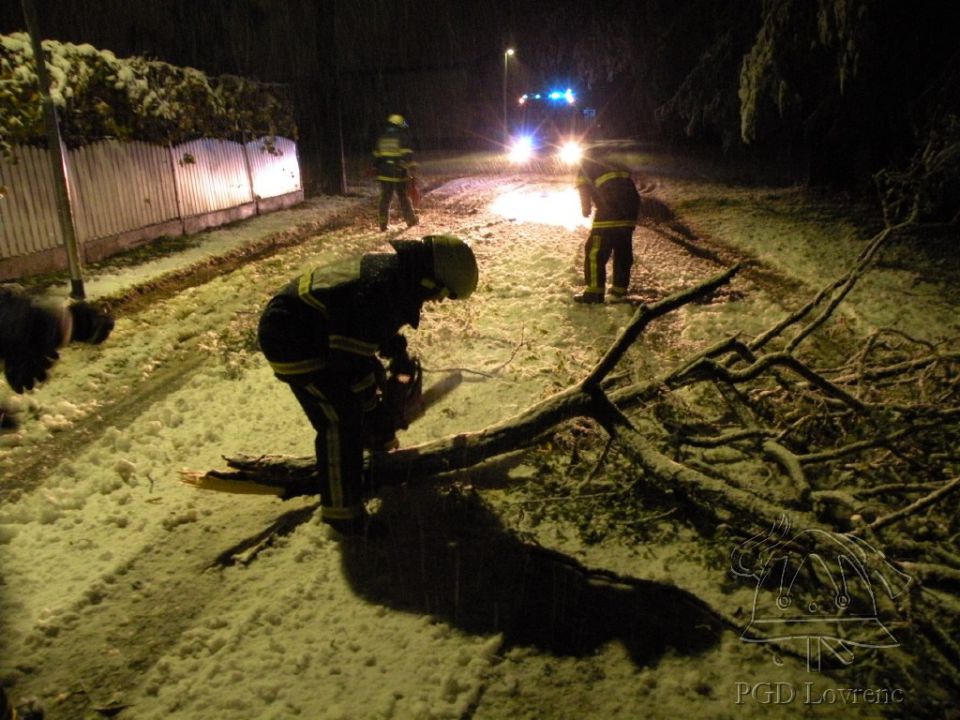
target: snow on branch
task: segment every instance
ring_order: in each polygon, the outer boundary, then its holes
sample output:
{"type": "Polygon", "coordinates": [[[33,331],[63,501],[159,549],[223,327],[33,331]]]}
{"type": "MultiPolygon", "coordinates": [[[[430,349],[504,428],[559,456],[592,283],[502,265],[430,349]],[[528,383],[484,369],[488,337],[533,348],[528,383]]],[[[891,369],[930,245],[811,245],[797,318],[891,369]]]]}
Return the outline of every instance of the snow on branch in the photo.
{"type": "MultiPolygon", "coordinates": [[[[45,39],[43,45],[52,82],[51,95],[58,110],[63,138],[70,148],[103,139],[138,140],[162,144],[183,142],[202,137],[240,140],[246,137],[274,136],[297,137],[292,103],[283,88],[229,75],[211,77],[194,68],[180,67],[142,57],[117,58],[111,51],[45,39]]],[[[8,152],[11,145],[44,143],[45,134],[32,49],[26,33],[0,34],[0,143],[0,151],[8,152]]]]}

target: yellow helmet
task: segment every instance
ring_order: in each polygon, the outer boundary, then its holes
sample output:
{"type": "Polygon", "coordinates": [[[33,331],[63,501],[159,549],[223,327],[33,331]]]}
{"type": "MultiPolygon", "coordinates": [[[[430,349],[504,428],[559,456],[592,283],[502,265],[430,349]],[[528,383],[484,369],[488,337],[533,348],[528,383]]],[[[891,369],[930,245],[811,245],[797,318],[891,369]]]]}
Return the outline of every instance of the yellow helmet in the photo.
{"type": "Polygon", "coordinates": [[[447,289],[451,299],[464,299],[470,296],[477,287],[479,274],[476,258],[471,248],[462,239],[448,235],[425,236],[424,241],[432,247],[434,277],[437,282],[447,289]]]}
{"type": "Polygon", "coordinates": [[[396,114],[389,115],[387,120],[388,124],[394,125],[400,127],[406,127],[407,125],[405,118],[402,115],[396,114]]]}

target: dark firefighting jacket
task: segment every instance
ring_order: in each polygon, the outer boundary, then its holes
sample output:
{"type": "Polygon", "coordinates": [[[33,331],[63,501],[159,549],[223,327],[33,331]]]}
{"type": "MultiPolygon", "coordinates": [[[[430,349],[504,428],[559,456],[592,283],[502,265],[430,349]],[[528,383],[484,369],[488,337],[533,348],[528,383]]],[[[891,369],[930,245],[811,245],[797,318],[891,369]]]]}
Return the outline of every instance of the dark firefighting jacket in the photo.
{"type": "Polygon", "coordinates": [[[621,227],[632,227],[636,224],[639,205],[639,196],[629,170],[623,166],[611,161],[586,159],[581,164],[576,181],[576,185],[580,195],[582,214],[587,217],[595,205],[596,211],[592,225],[594,229],[621,227]]]}
{"type": "Polygon", "coordinates": [[[420,243],[396,241],[397,254],[373,254],[307,272],[284,288],[268,305],[261,323],[261,343],[268,361],[279,379],[294,382],[316,372],[340,378],[359,396],[369,389],[372,394],[384,379],[384,368],[377,356],[391,359],[405,352],[406,343],[399,331],[405,325],[418,328],[423,303],[437,288],[426,273],[427,251],[420,243]]]}
{"type": "Polygon", "coordinates": [[[413,151],[408,132],[402,128],[392,125],[391,124],[377,140],[373,153],[374,163],[377,173],[377,179],[386,182],[404,182],[409,176],[409,169],[413,161],[413,151]]]}

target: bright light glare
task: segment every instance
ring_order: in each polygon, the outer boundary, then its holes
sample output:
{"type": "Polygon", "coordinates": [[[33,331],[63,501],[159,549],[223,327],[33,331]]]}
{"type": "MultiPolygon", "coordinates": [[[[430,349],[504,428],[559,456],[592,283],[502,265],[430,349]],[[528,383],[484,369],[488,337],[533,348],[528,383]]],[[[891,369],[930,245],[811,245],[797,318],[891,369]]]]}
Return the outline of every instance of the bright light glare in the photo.
{"type": "Polygon", "coordinates": [[[533,155],[533,145],[532,138],[528,136],[523,136],[514,140],[509,151],[509,158],[512,163],[523,163],[529,161],[533,155]]]}
{"type": "Polygon", "coordinates": [[[564,164],[571,165],[578,163],[582,159],[583,151],[581,145],[575,141],[566,141],[561,147],[558,154],[559,158],[564,164]]]}
{"type": "Polygon", "coordinates": [[[579,194],[573,187],[561,190],[516,190],[504,192],[493,201],[490,208],[495,214],[518,221],[560,226],[570,230],[580,227],[589,228],[591,219],[582,217],[579,194]]]}

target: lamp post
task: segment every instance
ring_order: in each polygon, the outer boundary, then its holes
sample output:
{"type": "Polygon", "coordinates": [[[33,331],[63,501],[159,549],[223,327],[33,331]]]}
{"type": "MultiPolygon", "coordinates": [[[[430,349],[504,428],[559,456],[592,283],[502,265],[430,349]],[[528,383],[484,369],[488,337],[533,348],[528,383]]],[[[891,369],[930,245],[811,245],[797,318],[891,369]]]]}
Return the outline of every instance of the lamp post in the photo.
{"type": "Polygon", "coordinates": [[[503,122],[504,144],[505,146],[509,145],[509,129],[507,115],[507,80],[508,62],[509,58],[515,54],[514,48],[507,48],[504,53],[502,94],[503,96],[503,122]]]}

